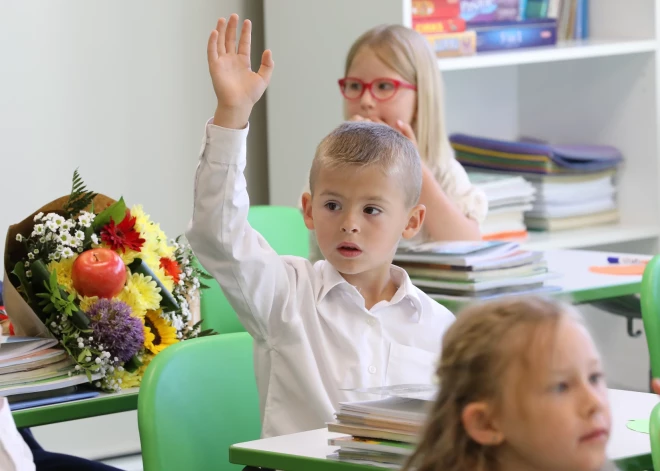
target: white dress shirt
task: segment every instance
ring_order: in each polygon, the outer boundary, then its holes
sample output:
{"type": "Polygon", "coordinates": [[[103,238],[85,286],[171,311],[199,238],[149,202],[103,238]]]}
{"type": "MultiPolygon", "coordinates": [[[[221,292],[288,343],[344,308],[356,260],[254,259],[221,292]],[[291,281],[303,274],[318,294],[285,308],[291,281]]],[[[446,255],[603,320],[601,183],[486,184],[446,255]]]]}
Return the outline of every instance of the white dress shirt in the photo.
{"type": "Polygon", "coordinates": [[[6,398],[0,396],[0,470],[5,471],[32,471],[36,470],[31,451],[17,430],[6,398]]]}
{"type": "Polygon", "coordinates": [[[205,139],[195,178],[193,217],[186,235],[201,264],[216,278],[243,325],[255,340],[255,367],[263,423],[262,436],[267,437],[320,428],[333,418],[339,402],[375,398],[346,390],[351,388],[432,382],[444,332],[454,320],[452,313],[413,286],[404,270],[394,266],[390,269],[399,289],[390,301],[381,301],[367,311],[362,296],[325,260],[312,265],[307,259],[290,256],[278,256],[259,233],[252,229],[247,221],[249,202],[244,175],[248,129],[230,130],[207,124],[205,139]]]}

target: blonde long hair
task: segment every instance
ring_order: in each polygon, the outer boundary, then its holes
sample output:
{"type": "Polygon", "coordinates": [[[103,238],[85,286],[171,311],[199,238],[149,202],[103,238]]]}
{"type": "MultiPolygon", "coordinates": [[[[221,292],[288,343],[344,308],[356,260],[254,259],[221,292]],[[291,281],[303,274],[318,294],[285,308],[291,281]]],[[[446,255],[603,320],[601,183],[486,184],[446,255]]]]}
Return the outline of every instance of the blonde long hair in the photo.
{"type": "Polygon", "coordinates": [[[380,25],[362,34],[352,45],[345,62],[345,76],[357,54],[363,47],[369,47],[383,63],[398,73],[407,81],[417,86],[417,95],[416,118],[412,125],[418,144],[418,150],[423,161],[432,169],[443,168],[448,161],[455,157],[449,142],[445,127],[443,83],[437,60],[428,42],[422,35],[411,29],[400,25],[380,25]]]}
{"type": "Polygon", "coordinates": [[[570,306],[538,297],[522,297],[514,299],[495,301],[469,307],[457,315],[457,320],[447,331],[443,339],[442,355],[437,372],[441,385],[440,391],[431,411],[421,439],[416,450],[404,467],[404,471],[495,471],[499,469],[497,457],[498,447],[482,445],[471,439],[462,424],[462,411],[469,403],[481,401],[492,401],[497,405],[501,399],[502,378],[516,357],[526,360],[538,333],[548,328],[554,331],[562,318],[569,318],[581,323],[581,316],[570,306]]]}

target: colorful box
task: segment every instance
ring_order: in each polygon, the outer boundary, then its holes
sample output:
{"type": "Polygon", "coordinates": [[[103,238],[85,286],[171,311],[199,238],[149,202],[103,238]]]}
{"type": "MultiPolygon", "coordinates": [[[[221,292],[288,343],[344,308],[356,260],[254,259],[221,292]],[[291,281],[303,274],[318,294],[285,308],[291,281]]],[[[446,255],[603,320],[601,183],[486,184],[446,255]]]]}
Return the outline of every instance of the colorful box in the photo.
{"type": "Polygon", "coordinates": [[[470,30],[456,33],[434,34],[428,34],[424,35],[437,57],[454,57],[471,55],[476,52],[476,44],[477,36],[475,31],[468,31],[470,30]]]}
{"type": "Polygon", "coordinates": [[[460,0],[460,17],[469,22],[485,22],[513,20],[518,20],[520,17],[520,4],[519,0],[460,0]]]}

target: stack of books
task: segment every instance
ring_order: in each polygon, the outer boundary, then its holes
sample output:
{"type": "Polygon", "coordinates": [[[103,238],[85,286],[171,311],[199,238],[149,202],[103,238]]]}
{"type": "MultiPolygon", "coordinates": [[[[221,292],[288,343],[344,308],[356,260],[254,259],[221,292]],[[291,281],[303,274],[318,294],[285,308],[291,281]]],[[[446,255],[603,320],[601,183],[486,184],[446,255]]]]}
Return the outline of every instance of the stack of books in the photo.
{"type": "Polygon", "coordinates": [[[587,24],[587,16],[586,9],[571,6],[571,1],[577,5],[585,0],[566,0],[567,6],[561,9],[560,0],[412,0],[412,25],[415,30],[425,35],[438,57],[464,56],[482,52],[556,45],[559,25],[562,24],[562,37],[567,35],[570,21],[575,27],[570,28],[570,34],[580,38],[586,38],[586,30],[581,26],[587,24]]]}
{"type": "Polygon", "coordinates": [[[549,231],[580,228],[601,224],[618,222],[619,216],[616,194],[616,171],[623,159],[619,150],[612,146],[600,145],[552,145],[534,140],[507,141],[462,134],[455,134],[449,137],[457,159],[469,170],[493,172],[503,175],[524,177],[536,190],[533,207],[525,213],[525,224],[528,229],[549,231]]]}
{"type": "Polygon", "coordinates": [[[468,172],[468,176],[472,184],[480,189],[485,193],[488,203],[488,212],[485,220],[480,227],[482,238],[488,240],[523,241],[527,239],[528,233],[524,220],[524,212],[532,210],[536,192],[536,188],[521,176],[510,175],[481,172],[468,172]]]}
{"type": "Polygon", "coordinates": [[[522,250],[519,243],[500,241],[441,242],[399,247],[393,262],[407,271],[412,283],[437,301],[454,301],[459,302],[490,299],[518,294],[541,294],[560,290],[557,286],[546,285],[546,281],[557,278],[558,274],[549,271],[542,252],[522,250]]]}
{"type": "Polygon", "coordinates": [[[392,387],[376,388],[368,392],[381,395],[380,399],[365,401],[340,403],[340,407],[336,414],[336,421],[326,424],[329,431],[346,435],[329,439],[329,445],[339,448],[327,458],[342,461],[396,469],[401,467],[414,450],[423,428],[432,401],[435,395],[435,387],[431,385],[401,385],[392,387]]]}
{"type": "Polygon", "coordinates": [[[75,374],[74,362],[64,349],[56,348],[58,340],[51,338],[19,337],[13,336],[1,336],[0,341],[0,396],[8,397],[10,403],[17,399],[29,399],[31,394],[40,394],[64,389],[68,393],[71,387],[89,381],[85,374],[75,374]]]}

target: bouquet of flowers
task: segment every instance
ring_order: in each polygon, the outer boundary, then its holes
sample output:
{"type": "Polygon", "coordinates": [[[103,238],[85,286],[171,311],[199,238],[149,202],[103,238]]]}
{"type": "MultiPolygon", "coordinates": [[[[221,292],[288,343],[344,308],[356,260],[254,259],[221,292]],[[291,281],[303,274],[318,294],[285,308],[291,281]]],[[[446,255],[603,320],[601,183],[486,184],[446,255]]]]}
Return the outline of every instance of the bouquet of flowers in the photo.
{"type": "Polygon", "coordinates": [[[75,170],[70,195],[58,199],[41,208],[23,221],[9,228],[5,251],[5,305],[16,335],[54,336],[74,361],[69,374],[86,374],[89,381],[106,392],[137,386],[149,362],[163,349],[177,342],[214,333],[200,329],[201,320],[194,323],[204,278],[210,277],[194,264],[192,251],[183,238],[169,241],[158,224],[152,221],[139,204],[128,208],[123,199],[115,200],[88,190],[75,170]]]}

